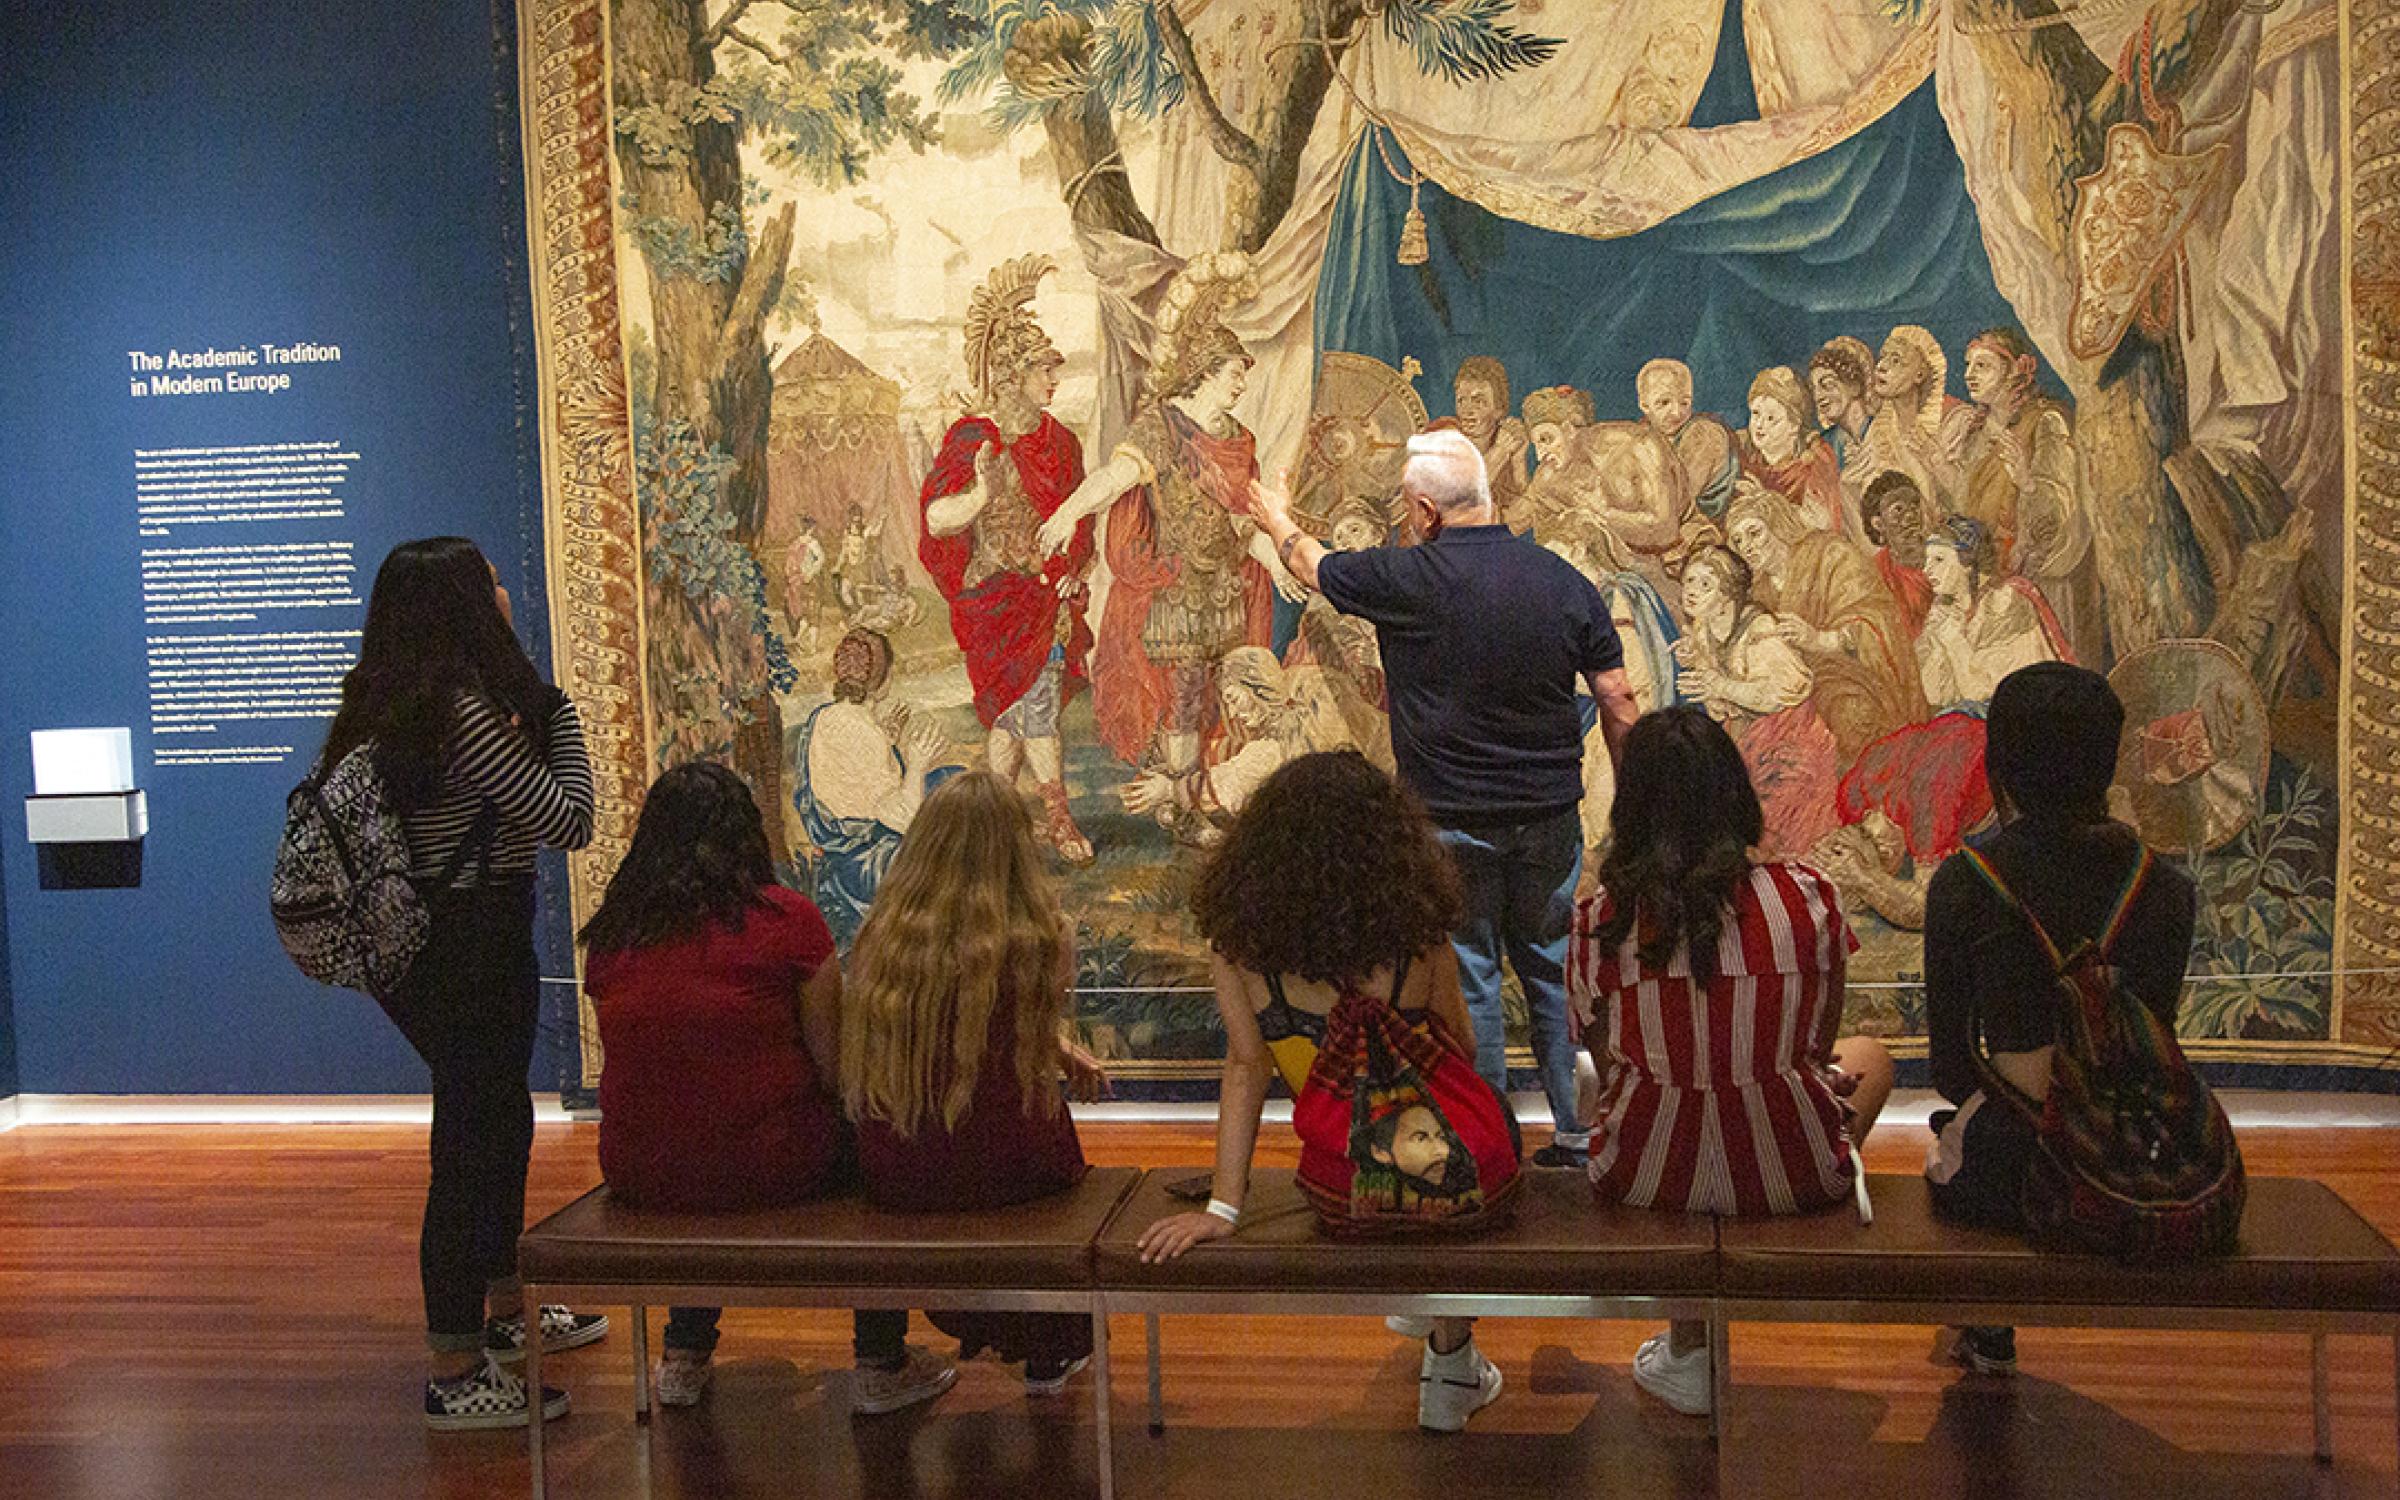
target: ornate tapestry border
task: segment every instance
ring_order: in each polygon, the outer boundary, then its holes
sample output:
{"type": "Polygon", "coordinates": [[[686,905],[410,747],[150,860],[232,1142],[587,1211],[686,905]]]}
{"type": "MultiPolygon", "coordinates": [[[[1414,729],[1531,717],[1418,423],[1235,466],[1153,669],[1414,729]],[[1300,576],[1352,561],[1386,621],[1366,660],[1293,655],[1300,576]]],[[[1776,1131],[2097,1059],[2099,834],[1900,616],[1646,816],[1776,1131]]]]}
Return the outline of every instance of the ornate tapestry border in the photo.
{"type": "Polygon", "coordinates": [[[2343,846],[2337,916],[2335,1040],[2355,1045],[2388,1047],[2400,1041],[2400,868],[2400,9],[2345,0],[2343,50],[2347,74],[2345,274],[2346,344],[2352,400],[2342,735],[2343,846]]]}
{"type": "MultiPolygon", "coordinates": [[[[616,271],[610,143],[606,9],[604,0],[518,0],[521,103],[538,368],[547,578],[554,622],[553,662],[558,682],[578,702],[593,755],[597,800],[596,837],[570,864],[573,919],[581,927],[627,847],[650,772],[652,745],[641,655],[642,548],[632,483],[632,442],[616,271]]],[[[584,1085],[595,1086],[600,1067],[598,1036],[587,998],[578,995],[578,1025],[584,1085]]]]}

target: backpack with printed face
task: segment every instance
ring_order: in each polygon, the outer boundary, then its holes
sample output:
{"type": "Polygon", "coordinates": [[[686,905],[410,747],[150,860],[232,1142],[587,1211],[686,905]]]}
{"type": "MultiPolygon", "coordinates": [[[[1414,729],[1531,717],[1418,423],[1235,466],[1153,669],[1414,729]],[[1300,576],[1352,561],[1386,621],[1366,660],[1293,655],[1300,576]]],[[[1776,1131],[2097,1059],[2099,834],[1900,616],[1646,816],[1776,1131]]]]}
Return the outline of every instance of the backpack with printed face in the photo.
{"type": "MultiPolygon", "coordinates": [[[[1326,1020],[1323,1042],[1292,1113],[1302,1149],[1297,1181],[1327,1233],[1350,1239],[1413,1232],[1478,1230],[1505,1215],[1521,1182],[1517,1125],[1505,1101],[1474,1071],[1472,1061],[1428,1013],[1404,1016],[1380,998],[1346,988],[1326,1020]]],[[[1405,976],[1405,963],[1395,976],[1394,993],[1405,976]]]]}
{"type": "Polygon", "coordinates": [[[281,943],[303,974],[326,984],[360,990],[382,1001],[393,993],[425,944],[430,917],[410,877],[411,856],[405,832],[369,746],[361,745],[328,769],[320,764],[291,793],[271,881],[270,909],[281,943]]]}
{"type": "Polygon", "coordinates": [[[2005,1081],[1977,1045],[1989,1096],[2026,1114],[2036,1130],[2036,1149],[2027,1169],[2021,1202],[2029,1239],[2045,1248],[2154,1260],[2225,1254],[2234,1248],[2246,1195],[2243,1161],[2223,1109],[2187,1061],[2170,1027],[2122,986],[2112,957],[2117,939],[2152,867],[2144,850],[2098,941],[2082,941],[2065,954],[1979,852],[1968,849],[1968,858],[1989,884],[2029,925],[2058,976],[2059,1011],[2048,1095],[2037,1103],[2005,1081]]]}

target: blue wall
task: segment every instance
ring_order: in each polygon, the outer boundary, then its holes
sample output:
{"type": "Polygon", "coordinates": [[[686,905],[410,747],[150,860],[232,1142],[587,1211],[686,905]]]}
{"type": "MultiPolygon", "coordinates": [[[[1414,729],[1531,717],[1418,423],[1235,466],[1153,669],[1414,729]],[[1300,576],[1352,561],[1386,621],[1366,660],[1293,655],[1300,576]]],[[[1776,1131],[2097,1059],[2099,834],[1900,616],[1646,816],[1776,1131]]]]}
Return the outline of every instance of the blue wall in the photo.
{"type": "MultiPolygon", "coordinates": [[[[0,807],[7,815],[4,1019],[14,999],[14,1068],[26,1092],[324,1092],[421,1090],[424,1073],[369,1001],[303,981],[275,945],[263,898],[285,794],[322,738],[321,722],[278,731],[299,750],[282,765],[155,766],[148,726],[132,450],[190,444],[338,439],[360,454],[347,495],[363,590],[387,548],[412,536],[457,532],[480,539],[519,602],[519,626],[545,661],[511,6],[395,0],[373,6],[278,0],[167,7],[150,0],[80,0],[73,6],[1,7],[0,239],[9,249],[0,297],[0,529],[0,807]],[[39,890],[16,810],[31,778],[26,728],[130,724],[153,818],[142,887],[123,891],[39,890]],[[278,395],[131,399],[127,351],[301,341],[340,345],[341,363],[307,367],[278,395]]],[[[172,545],[279,540],[273,527],[229,525],[178,533],[172,545]]]]}

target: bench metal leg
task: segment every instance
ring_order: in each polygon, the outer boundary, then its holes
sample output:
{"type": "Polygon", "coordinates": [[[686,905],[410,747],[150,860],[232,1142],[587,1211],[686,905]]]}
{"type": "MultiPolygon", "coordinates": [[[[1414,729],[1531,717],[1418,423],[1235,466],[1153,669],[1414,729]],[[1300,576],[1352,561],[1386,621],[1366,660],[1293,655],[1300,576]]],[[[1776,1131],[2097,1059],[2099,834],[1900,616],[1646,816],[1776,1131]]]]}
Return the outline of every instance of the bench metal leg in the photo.
{"type": "Polygon", "coordinates": [[[2314,1456],[2319,1463],[2332,1463],[2334,1455],[2334,1446],[2329,1389],[2329,1360],[2328,1337],[2323,1332],[2311,1336],[2312,1409],[2314,1424],[2314,1456]]]}
{"type": "Polygon", "coordinates": [[[1145,1314],[1145,1329],[1147,1360],[1148,1426],[1151,1437],[1163,1436],[1165,1428],[1163,1409],[1163,1381],[1161,1359],[1161,1330],[1159,1313],[1145,1314]]]}
{"type": "Polygon", "coordinates": [[[630,1310],[632,1334],[630,1339],[634,1369],[634,1410],[637,1423],[646,1423],[651,1417],[649,1378],[647,1307],[635,1304],[630,1310]]]}
{"type": "Polygon", "coordinates": [[[1711,1386],[1710,1437],[1712,1443],[1721,1447],[1730,1389],[1730,1347],[1729,1326],[1722,1312],[1711,1314],[1708,1323],[1708,1343],[1711,1386]]]}
{"type": "Polygon", "coordinates": [[[1098,1473],[1099,1500],[1114,1500],[1113,1441],[1111,1418],[1112,1384],[1108,1314],[1104,1300],[1095,1299],[1092,1316],[1093,1354],[1092,1362],[1098,1473]]]}
{"type": "Polygon", "coordinates": [[[531,1314],[527,1319],[528,1333],[523,1371],[528,1405],[530,1484],[534,1500],[544,1500],[546,1489],[542,1346],[539,1307],[534,1288],[525,1287],[526,1305],[531,1314]]]}

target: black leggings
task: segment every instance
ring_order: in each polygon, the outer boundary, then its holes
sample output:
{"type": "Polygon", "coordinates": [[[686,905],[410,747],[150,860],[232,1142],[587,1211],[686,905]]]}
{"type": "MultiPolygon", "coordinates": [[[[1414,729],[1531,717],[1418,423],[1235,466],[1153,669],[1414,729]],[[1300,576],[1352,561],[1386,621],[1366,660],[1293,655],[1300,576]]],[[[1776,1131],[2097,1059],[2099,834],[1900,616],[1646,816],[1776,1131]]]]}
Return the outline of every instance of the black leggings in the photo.
{"type": "Polygon", "coordinates": [[[539,1002],[538,967],[532,939],[533,897],[530,877],[429,897],[433,921],[425,949],[386,1009],[431,1072],[433,1108],[429,1150],[431,1175],[420,1240],[420,1268],[429,1340],[436,1350],[459,1353],[482,1347],[488,1283],[515,1275],[534,1125],[528,1076],[534,1048],[539,1002]]]}

